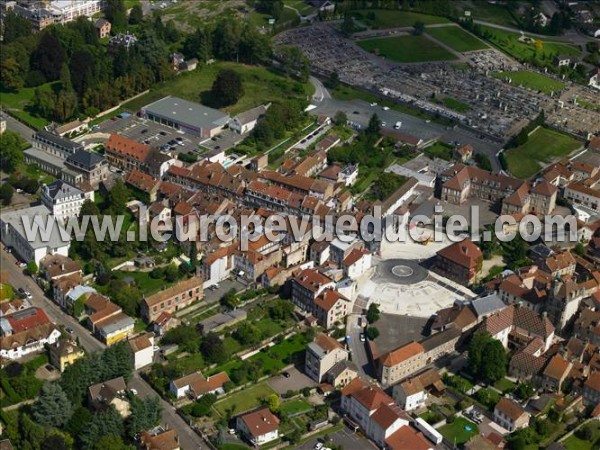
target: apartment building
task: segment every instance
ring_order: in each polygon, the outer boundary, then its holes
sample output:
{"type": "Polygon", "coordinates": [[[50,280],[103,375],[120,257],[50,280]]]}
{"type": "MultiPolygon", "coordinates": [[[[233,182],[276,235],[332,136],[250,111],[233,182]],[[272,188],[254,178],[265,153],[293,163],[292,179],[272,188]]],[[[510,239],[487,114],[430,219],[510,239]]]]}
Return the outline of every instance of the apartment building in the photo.
{"type": "Polygon", "coordinates": [[[202,299],[202,279],[198,277],[194,277],[181,281],[175,285],[158,292],[150,296],[143,298],[141,304],[141,314],[143,319],[148,322],[153,322],[164,312],[173,313],[202,299]]]}
{"type": "Polygon", "coordinates": [[[335,339],[327,335],[321,333],[314,337],[313,342],[309,343],[306,350],[305,363],[305,372],[309,377],[318,383],[322,383],[328,372],[339,362],[348,360],[348,351],[335,339]]]}

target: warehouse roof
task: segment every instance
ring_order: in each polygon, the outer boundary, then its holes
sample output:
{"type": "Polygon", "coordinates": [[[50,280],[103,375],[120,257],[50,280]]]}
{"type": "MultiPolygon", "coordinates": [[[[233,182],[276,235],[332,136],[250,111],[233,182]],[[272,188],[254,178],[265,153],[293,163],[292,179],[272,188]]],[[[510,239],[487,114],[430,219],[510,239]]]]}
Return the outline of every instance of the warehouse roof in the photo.
{"type": "Polygon", "coordinates": [[[143,108],[146,114],[149,113],[167,119],[183,123],[196,128],[206,129],[225,125],[229,119],[229,115],[218,110],[196,103],[176,97],[171,96],[167,96],[143,108]]]}

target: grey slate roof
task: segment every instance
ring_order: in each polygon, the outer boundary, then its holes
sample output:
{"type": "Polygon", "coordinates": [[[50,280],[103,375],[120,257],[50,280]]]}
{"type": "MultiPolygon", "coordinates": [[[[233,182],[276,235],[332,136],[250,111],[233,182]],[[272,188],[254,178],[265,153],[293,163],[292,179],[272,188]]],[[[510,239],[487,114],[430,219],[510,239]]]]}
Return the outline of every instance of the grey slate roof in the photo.
{"type": "Polygon", "coordinates": [[[52,133],[45,130],[39,130],[34,136],[34,140],[41,140],[49,142],[56,146],[64,149],[73,153],[78,149],[83,149],[82,144],[75,142],[52,133]]]}
{"type": "Polygon", "coordinates": [[[500,310],[506,307],[506,305],[499,297],[497,293],[494,293],[489,295],[475,299],[471,301],[471,305],[477,317],[480,317],[500,310]]]}
{"type": "Polygon", "coordinates": [[[342,360],[337,363],[329,370],[327,374],[332,377],[334,378],[338,376],[345,370],[348,368],[358,373],[358,370],[356,364],[351,361],[346,360],[342,360]]]}
{"type": "MultiPolygon", "coordinates": [[[[37,206],[16,210],[4,212],[0,215],[0,223],[10,225],[28,242],[30,247],[34,249],[43,248],[48,248],[55,249],[70,245],[70,239],[64,240],[61,234],[58,222],[54,222],[47,240],[44,240],[41,232],[33,233],[33,239],[29,240],[23,224],[23,220],[28,220],[29,228],[34,223],[35,217],[40,216],[43,224],[46,224],[47,218],[50,214],[49,210],[44,205],[37,205],[37,206]]],[[[6,231],[2,228],[2,232],[6,231]]]]}
{"type": "Polygon", "coordinates": [[[234,119],[238,120],[240,124],[244,125],[251,122],[257,120],[261,116],[265,114],[269,105],[265,106],[264,104],[259,106],[241,113],[237,115],[234,119]]]}
{"type": "Polygon", "coordinates": [[[427,352],[433,349],[460,337],[462,333],[461,330],[454,327],[450,327],[443,331],[432,335],[420,341],[420,343],[427,352]]]}
{"type": "Polygon", "coordinates": [[[204,129],[210,129],[225,125],[229,119],[228,114],[206,106],[176,97],[168,96],[148,105],[143,108],[146,114],[150,114],[170,120],[185,124],[195,128],[204,129]]]}
{"type": "Polygon", "coordinates": [[[82,149],[78,149],[75,153],[71,155],[67,158],[67,162],[77,165],[86,169],[91,170],[95,165],[103,163],[105,159],[103,155],[93,152],[89,152],[82,149]]]}
{"type": "Polygon", "coordinates": [[[43,189],[48,193],[48,196],[54,200],[75,196],[79,196],[83,197],[84,193],[77,188],[72,186],[61,180],[56,180],[50,184],[46,185],[43,189]]]}

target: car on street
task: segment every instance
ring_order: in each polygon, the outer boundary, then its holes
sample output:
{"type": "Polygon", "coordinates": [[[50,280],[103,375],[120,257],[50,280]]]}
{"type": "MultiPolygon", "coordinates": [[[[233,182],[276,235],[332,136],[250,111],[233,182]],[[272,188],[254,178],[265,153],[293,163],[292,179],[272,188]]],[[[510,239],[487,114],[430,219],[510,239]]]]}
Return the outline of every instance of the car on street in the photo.
{"type": "Polygon", "coordinates": [[[163,136],[166,136],[167,134],[167,132],[163,131],[159,131],[159,134],[163,136]]]}
{"type": "Polygon", "coordinates": [[[70,327],[66,327],[65,330],[67,333],[72,334],[74,333],[74,330],[70,327]]]}
{"type": "Polygon", "coordinates": [[[228,432],[230,435],[234,435],[236,434],[236,430],[232,428],[231,427],[228,431],[228,432]]]}
{"type": "Polygon", "coordinates": [[[374,107],[378,105],[377,102],[374,102],[369,105],[372,107],[374,107]]]}
{"type": "Polygon", "coordinates": [[[137,396],[138,394],[137,390],[133,388],[130,388],[129,390],[132,395],[137,396]]]}
{"type": "Polygon", "coordinates": [[[388,111],[390,108],[387,106],[385,106],[382,108],[384,111],[388,111]]]}
{"type": "Polygon", "coordinates": [[[366,337],[364,333],[360,333],[360,341],[362,342],[366,342],[366,337]]]}

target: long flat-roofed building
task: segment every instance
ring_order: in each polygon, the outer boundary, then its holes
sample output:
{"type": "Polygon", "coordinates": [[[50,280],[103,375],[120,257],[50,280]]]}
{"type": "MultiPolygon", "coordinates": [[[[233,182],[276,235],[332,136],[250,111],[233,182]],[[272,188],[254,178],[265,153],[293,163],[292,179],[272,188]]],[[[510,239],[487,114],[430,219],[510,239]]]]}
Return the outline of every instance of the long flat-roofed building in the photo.
{"type": "Polygon", "coordinates": [[[196,103],[176,97],[168,96],[146,106],[141,109],[141,115],[146,118],[170,127],[204,138],[210,138],[220,133],[224,127],[230,120],[229,115],[218,110],[196,103]]]}

